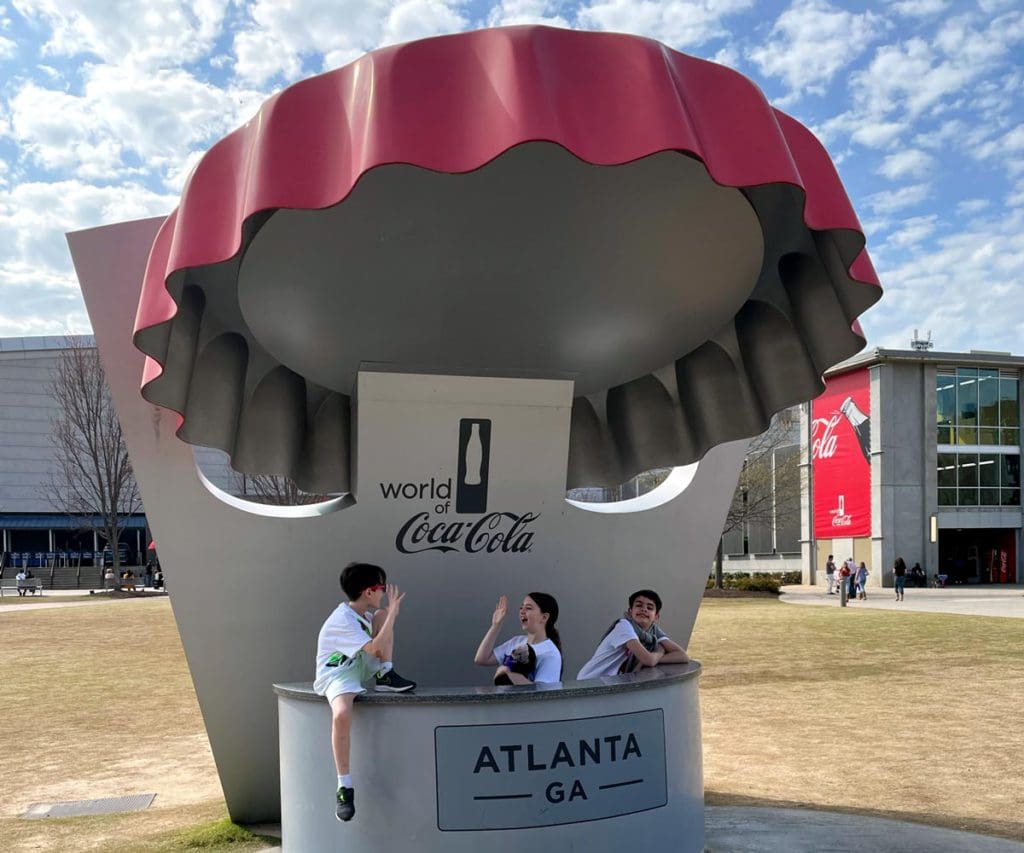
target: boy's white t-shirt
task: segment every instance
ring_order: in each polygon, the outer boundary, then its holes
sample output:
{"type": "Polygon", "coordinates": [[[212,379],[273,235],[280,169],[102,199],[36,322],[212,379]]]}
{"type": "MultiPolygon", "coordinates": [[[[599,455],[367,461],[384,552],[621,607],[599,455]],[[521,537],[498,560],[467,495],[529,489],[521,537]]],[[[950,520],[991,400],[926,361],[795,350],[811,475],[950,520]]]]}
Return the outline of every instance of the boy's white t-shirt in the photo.
{"type": "MultiPolygon", "coordinates": [[[[536,656],[536,667],[534,671],[534,677],[530,680],[536,683],[553,683],[561,681],[562,656],[557,647],[552,640],[547,639],[539,643],[531,645],[536,656]]],[[[493,651],[495,657],[499,663],[516,648],[528,642],[528,638],[524,635],[510,639],[495,647],[493,651]]]]}
{"type": "MultiPolygon", "coordinates": [[[[582,667],[577,676],[577,680],[583,680],[618,674],[629,653],[625,646],[629,641],[639,639],[635,629],[627,619],[621,618],[601,641],[591,659],[582,667]]],[[[652,629],[659,643],[670,638],[655,625],[652,629]]]]}
{"type": "Polygon", "coordinates": [[[365,617],[359,615],[344,601],[335,609],[324,623],[318,635],[314,691],[323,696],[330,681],[338,677],[347,676],[362,677],[366,655],[361,649],[372,640],[372,625],[369,614],[365,617]]]}

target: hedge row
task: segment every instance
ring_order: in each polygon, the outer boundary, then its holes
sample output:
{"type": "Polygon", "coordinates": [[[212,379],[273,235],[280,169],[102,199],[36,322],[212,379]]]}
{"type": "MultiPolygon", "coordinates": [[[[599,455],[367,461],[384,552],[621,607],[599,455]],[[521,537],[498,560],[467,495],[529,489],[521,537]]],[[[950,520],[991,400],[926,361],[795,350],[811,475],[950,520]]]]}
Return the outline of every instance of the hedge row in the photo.
{"type": "MultiPolygon", "coordinates": [[[[747,591],[760,591],[778,593],[782,585],[802,583],[802,576],[800,572],[792,571],[788,572],[758,572],[754,573],[742,572],[731,572],[723,574],[723,588],[732,589],[747,591]]],[[[712,588],[715,584],[714,573],[709,576],[706,588],[712,588]]]]}

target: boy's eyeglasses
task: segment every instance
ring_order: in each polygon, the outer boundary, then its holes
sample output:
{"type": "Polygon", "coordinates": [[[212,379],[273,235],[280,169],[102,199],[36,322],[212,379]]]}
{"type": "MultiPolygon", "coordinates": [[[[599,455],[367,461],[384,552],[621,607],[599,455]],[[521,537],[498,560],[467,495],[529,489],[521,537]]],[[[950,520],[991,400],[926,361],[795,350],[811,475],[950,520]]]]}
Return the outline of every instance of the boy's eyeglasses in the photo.
{"type": "Polygon", "coordinates": [[[367,588],[367,591],[372,593],[377,591],[386,589],[386,585],[381,583],[382,584],[377,584],[367,588]]]}

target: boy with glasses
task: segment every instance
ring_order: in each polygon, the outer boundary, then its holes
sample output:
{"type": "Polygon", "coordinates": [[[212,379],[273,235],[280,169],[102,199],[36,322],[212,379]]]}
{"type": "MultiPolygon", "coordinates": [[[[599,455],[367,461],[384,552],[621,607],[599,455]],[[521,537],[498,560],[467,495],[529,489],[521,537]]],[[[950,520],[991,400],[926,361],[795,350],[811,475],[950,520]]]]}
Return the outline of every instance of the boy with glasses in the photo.
{"type": "Polygon", "coordinates": [[[355,697],[366,690],[364,685],[372,682],[376,691],[403,692],[415,689],[415,683],[401,677],[393,668],[394,625],[404,596],[395,585],[387,584],[385,571],[378,566],[364,563],[351,563],[341,572],[340,585],[349,601],[340,604],[323,624],[318,637],[314,691],[327,698],[332,710],[332,745],[338,778],[336,818],[344,822],[354,817],[354,789],[349,766],[351,719],[355,697]],[[386,593],[390,605],[385,609],[381,603],[386,593]]]}

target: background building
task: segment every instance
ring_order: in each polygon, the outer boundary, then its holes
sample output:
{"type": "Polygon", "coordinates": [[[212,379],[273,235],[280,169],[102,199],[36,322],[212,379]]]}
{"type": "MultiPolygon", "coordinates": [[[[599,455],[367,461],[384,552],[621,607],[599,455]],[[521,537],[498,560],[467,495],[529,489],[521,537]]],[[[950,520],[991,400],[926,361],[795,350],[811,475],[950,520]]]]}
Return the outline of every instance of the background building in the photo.
{"type": "Polygon", "coordinates": [[[875,349],[841,364],[826,374],[826,392],[800,409],[805,485],[802,491],[802,560],[805,582],[823,584],[826,555],[866,562],[872,572],[869,583],[892,585],[892,564],[898,555],[910,566],[920,562],[931,582],[937,573],[958,584],[1020,583],[1022,510],[1020,482],[1021,424],[1020,376],[1024,359],[1010,354],[979,351],[960,353],[875,349]]]}
{"type": "MultiPolygon", "coordinates": [[[[68,338],[54,337],[0,338],[0,556],[8,567],[26,565],[34,569],[75,569],[75,565],[93,567],[101,562],[106,543],[96,531],[93,518],[69,514],[61,507],[51,479],[55,469],[55,444],[52,434],[53,421],[59,410],[52,389],[54,373],[61,352],[68,344],[68,338]]],[[[123,561],[134,565],[144,561],[150,537],[143,512],[127,518],[120,542],[123,561]]],[[[235,479],[226,462],[226,456],[214,450],[197,449],[196,455],[206,475],[227,491],[234,489],[235,479]]],[[[76,344],[92,346],[92,339],[77,337],[76,344]]],[[[63,585],[69,583],[67,570],[63,572],[63,585]]]]}

